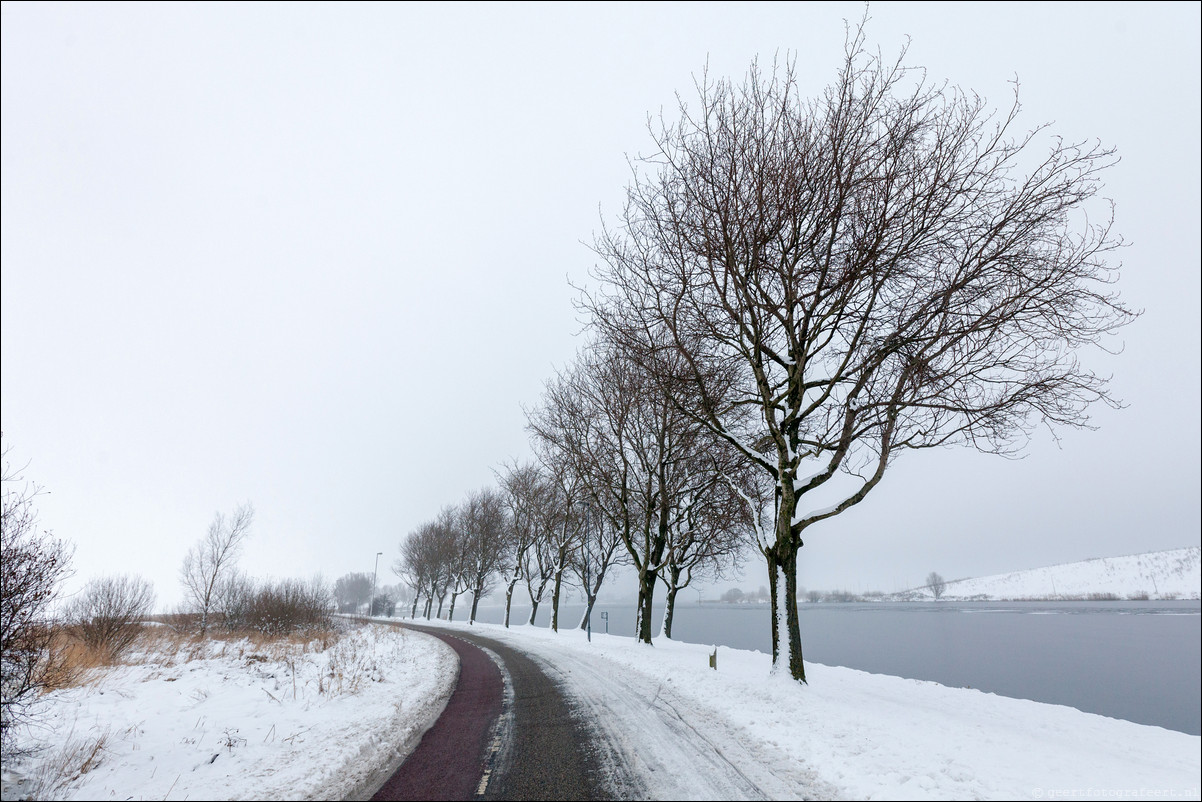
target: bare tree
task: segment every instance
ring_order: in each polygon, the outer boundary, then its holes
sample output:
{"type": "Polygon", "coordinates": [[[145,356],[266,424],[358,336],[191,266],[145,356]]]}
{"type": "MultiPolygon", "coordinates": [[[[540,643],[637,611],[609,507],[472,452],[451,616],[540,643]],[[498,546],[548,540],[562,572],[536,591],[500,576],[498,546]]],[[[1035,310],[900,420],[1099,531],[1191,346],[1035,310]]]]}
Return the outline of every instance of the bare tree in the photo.
{"type": "Polygon", "coordinates": [[[559,614],[564,582],[569,575],[583,537],[583,520],[580,502],[583,494],[579,478],[558,454],[550,453],[543,455],[551,492],[549,499],[551,513],[544,534],[546,550],[550,560],[552,579],[552,610],[550,624],[551,630],[559,632],[559,614]]]}
{"type": "Polygon", "coordinates": [[[507,535],[509,529],[503,497],[498,491],[486,488],[470,494],[463,505],[461,526],[468,545],[469,560],[467,569],[473,600],[468,623],[475,623],[480,599],[491,591],[491,584],[502,565],[506,555],[507,535]]]}
{"type": "Polygon", "coordinates": [[[422,530],[429,524],[423,524],[422,527],[408,533],[399,545],[400,556],[394,560],[392,567],[393,573],[412,589],[410,618],[416,618],[418,607],[423,596],[429,597],[428,590],[431,580],[431,570],[425,557],[422,530]]]}
{"type": "Polygon", "coordinates": [[[738,473],[735,465],[719,465],[712,455],[726,451],[720,444],[714,444],[708,460],[693,459],[691,474],[686,463],[677,502],[677,509],[668,531],[665,562],[659,576],[666,589],[665,607],[662,631],[664,637],[671,639],[676,599],[679,592],[699,579],[719,579],[726,569],[737,565],[748,536],[749,515],[741,499],[725,480],[738,473]]]}
{"type": "Polygon", "coordinates": [[[524,554],[521,571],[530,601],[531,608],[528,621],[528,625],[534,625],[539,607],[545,597],[548,586],[552,583],[556,569],[556,552],[550,535],[558,528],[562,511],[557,502],[554,485],[550,482],[544,470],[540,469],[538,486],[533,499],[536,505],[533,509],[535,534],[532,542],[524,554]]]}
{"type": "Polygon", "coordinates": [[[151,582],[137,575],[118,575],[97,578],[90,581],[76,598],[67,606],[65,617],[72,629],[83,643],[92,648],[104,652],[109,659],[116,658],[131,645],[141,630],[141,623],[153,612],[156,596],[151,582]]]}
{"type": "Polygon", "coordinates": [[[1082,366],[1081,349],[1101,345],[1133,316],[1111,289],[1118,273],[1108,263],[1120,244],[1103,209],[1100,224],[1085,216],[1115,151],[1045,136],[1046,126],[1015,135],[1019,103],[996,115],[979,96],[929,82],[924,73],[871,53],[861,24],[850,31],[838,76],[819,98],[802,98],[791,61],[766,73],[754,64],[742,84],[701,76],[694,107],[681,101],[678,119],[651,126],[654,154],[635,166],[621,223],[597,236],[599,289],[582,295],[593,321],[662,384],[691,388],[680,408],[727,441],[771,479],[774,493],[752,515],[778,615],[771,616],[774,666],[805,682],[797,606],[797,561],[805,530],[862,502],[903,451],[960,443],[999,455],[1019,452],[1035,425],[1083,427],[1091,402],[1113,403],[1105,379],[1082,366]]]}
{"type": "Polygon", "coordinates": [[[645,402],[649,397],[635,365],[599,343],[580,354],[574,364],[546,383],[541,406],[527,412],[528,426],[533,436],[533,447],[544,463],[554,462],[578,476],[586,489],[581,499],[595,502],[593,512],[619,536],[640,583],[636,611],[636,637],[644,643],[651,643],[649,612],[665,542],[657,526],[656,505],[658,486],[655,459],[655,416],[645,402]]]}
{"type": "Polygon", "coordinates": [[[5,444],[0,452],[3,465],[0,483],[3,487],[0,511],[0,741],[6,756],[13,754],[12,727],[29,720],[29,705],[47,685],[53,667],[53,655],[50,647],[53,633],[48,613],[50,606],[70,572],[71,547],[45,530],[39,530],[33,500],[38,492],[38,487],[27,484],[9,462],[9,447],[5,444]]]}
{"type": "Polygon", "coordinates": [[[946,583],[943,577],[938,572],[931,572],[926,579],[927,587],[930,589],[935,600],[940,599],[946,588],[946,583]]]}
{"type": "Polygon", "coordinates": [[[578,629],[588,629],[591,625],[591,614],[604,581],[611,568],[622,563],[625,553],[623,540],[618,531],[610,525],[600,508],[599,501],[594,497],[582,501],[583,523],[579,554],[572,564],[585,596],[585,608],[578,629]]]}
{"type": "Polygon", "coordinates": [[[432,577],[431,588],[438,602],[435,618],[440,618],[445,601],[456,580],[458,513],[456,507],[448,505],[443,507],[427,532],[427,558],[432,568],[432,577]]]}
{"type": "Polygon", "coordinates": [[[523,569],[528,551],[536,540],[539,496],[543,491],[542,478],[538,467],[533,464],[512,464],[498,477],[504,502],[508,512],[507,518],[509,531],[506,541],[506,552],[501,569],[501,581],[505,588],[505,611],[504,626],[509,627],[514,588],[524,579],[523,569]]]}
{"type": "Polygon", "coordinates": [[[466,529],[464,509],[460,506],[444,508],[443,513],[445,522],[440,528],[448,557],[448,592],[450,596],[450,603],[448,611],[448,620],[453,621],[458,597],[470,591],[473,585],[473,571],[472,542],[466,529]]]}
{"type": "Polygon", "coordinates": [[[370,599],[372,587],[372,575],[365,572],[352,572],[339,577],[335,582],[333,594],[339,611],[344,613],[351,612],[358,612],[361,606],[367,603],[370,599]]]}
{"type": "Polygon", "coordinates": [[[227,519],[222,513],[216,513],[205,537],[198,541],[188,552],[181,567],[180,576],[183,583],[186,603],[201,616],[200,631],[202,636],[207,632],[210,616],[214,611],[220,582],[234,566],[245,541],[249,536],[254,516],[253,506],[249,502],[239,506],[227,519]]]}

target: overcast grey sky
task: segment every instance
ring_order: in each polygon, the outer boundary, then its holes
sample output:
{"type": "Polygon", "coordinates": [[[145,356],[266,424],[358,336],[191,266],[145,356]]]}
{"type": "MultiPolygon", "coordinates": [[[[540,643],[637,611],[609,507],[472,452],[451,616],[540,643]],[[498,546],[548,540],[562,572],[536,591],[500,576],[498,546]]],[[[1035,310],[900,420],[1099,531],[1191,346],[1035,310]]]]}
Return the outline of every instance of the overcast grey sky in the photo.
{"type": "MultiPolygon", "coordinates": [[[[44,526],[77,544],[73,588],[101,573],[137,572],[153,580],[164,605],[179,601],[177,566],[215,514],[250,499],[259,513],[242,566],[260,577],[369,572],[379,550],[383,583],[404,533],[492,479],[502,461],[529,455],[522,405],[537,404],[543,381],[572,358],[580,339],[568,280],[585,281],[594,256],[582,242],[619,210],[630,155],[647,149],[646,115],[672,106],[708,61],[712,74],[742,77],[752,58],[794,51],[809,94],[816,94],[836,73],[846,19],[859,19],[862,4],[407,5],[2,4],[2,427],[15,461],[49,492],[37,501],[44,526]]],[[[950,578],[1200,544],[1199,4],[876,4],[870,8],[869,41],[891,55],[912,37],[908,62],[1005,106],[1017,75],[1027,128],[1049,120],[1066,139],[1101,139],[1123,158],[1105,181],[1124,238],[1122,297],[1146,314],[1126,330],[1124,354],[1091,360],[1129,408],[1096,411],[1097,432],[1067,432],[1059,448],[1040,435],[1020,462],[951,449],[904,456],[863,505],[809,532],[799,574],[806,587],[893,590],[916,585],[933,569],[950,578]]],[[[762,566],[751,559],[744,586],[762,585],[762,566]]]]}

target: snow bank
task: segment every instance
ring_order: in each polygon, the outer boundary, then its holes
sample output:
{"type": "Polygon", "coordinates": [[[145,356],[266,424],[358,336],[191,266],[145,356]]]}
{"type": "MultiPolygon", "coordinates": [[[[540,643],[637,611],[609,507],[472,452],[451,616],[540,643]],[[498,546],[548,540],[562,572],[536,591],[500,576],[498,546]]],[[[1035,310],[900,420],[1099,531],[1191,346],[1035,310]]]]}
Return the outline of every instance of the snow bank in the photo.
{"type": "Polygon", "coordinates": [[[164,664],[160,654],[143,655],[146,662],[95,672],[85,686],[49,693],[43,700],[43,726],[29,733],[26,745],[44,747],[34,759],[6,769],[4,800],[22,797],[80,799],[338,799],[356,792],[380,765],[399,764],[441,712],[458,676],[458,662],[452,649],[428,635],[377,625],[354,630],[325,652],[301,645],[289,650],[257,648],[249,642],[209,642],[207,650],[193,660],[182,654],[164,664]],[[96,751],[93,768],[64,787],[54,788],[54,765],[69,751],[80,753],[96,751]]]}

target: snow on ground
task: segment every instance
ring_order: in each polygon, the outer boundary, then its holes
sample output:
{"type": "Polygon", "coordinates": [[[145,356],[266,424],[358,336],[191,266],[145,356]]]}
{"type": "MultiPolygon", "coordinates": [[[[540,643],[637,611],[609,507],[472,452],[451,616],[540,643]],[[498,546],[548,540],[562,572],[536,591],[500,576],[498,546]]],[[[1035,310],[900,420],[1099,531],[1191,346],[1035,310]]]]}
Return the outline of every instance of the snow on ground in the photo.
{"type": "MultiPolygon", "coordinates": [[[[1014,600],[1074,597],[1087,597],[1091,594],[1110,594],[1122,599],[1140,598],[1197,600],[1202,594],[1202,550],[1198,546],[1179,549],[1116,557],[1099,558],[998,575],[947,582],[943,598],[953,600],[1014,600]]],[[[929,596],[929,589],[921,588],[915,592],[929,596]]]]}
{"type": "MultiPolygon", "coordinates": [[[[886,799],[1081,799],[1114,798],[1198,799],[1202,782],[1202,738],[1082,712],[1075,709],[842,668],[808,664],[808,687],[770,673],[770,655],[718,647],[716,672],[707,666],[713,647],[659,640],[652,647],[639,645],[629,638],[594,634],[590,644],[582,632],[477,624],[472,631],[506,642],[536,656],[551,675],[559,677],[581,708],[599,718],[601,732],[613,752],[635,768],[633,795],[656,799],[817,798],[886,799]]],[[[453,629],[467,625],[439,623],[453,629]]]]}
{"type": "Polygon", "coordinates": [[[44,696],[43,726],[29,733],[27,744],[46,748],[12,773],[6,759],[3,798],[132,799],[341,799],[355,792],[377,766],[399,763],[441,712],[459,672],[454,650],[428,635],[377,626],[359,628],[325,651],[316,644],[298,644],[294,648],[258,647],[248,641],[210,641],[196,660],[181,652],[165,660],[162,653],[127,656],[128,664],[91,677],[89,684],[44,696]],[[93,768],[66,788],[54,788],[55,764],[62,761],[78,766],[102,739],[93,768]],[[14,784],[19,773],[26,782],[14,784]]]}
{"type": "MultiPolygon", "coordinates": [[[[476,624],[470,631],[506,642],[533,655],[564,687],[579,709],[593,717],[607,748],[599,751],[626,796],[660,799],[821,798],[902,799],[1200,799],[1202,738],[1050,705],[842,668],[810,664],[808,687],[771,674],[768,655],[718,647],[716,672],[707,666],[712,647],[659,640],[650,648],[628,638],[579,632],[476,624]]],[[[232,644],[200,661],[122,667],[89,687],[49,695],[47,742],[108,734],[99,762],[66,796],[76,799],[342,798],[359,789],[375,767],[395,759],[391,746],[409,744],[440,712],[457,671],[453,652],[432,637],[372,627],[343,649],[342,663],[364,665],[357,688],[338,694],[318,691],[328,678],[328,656],[304,654],[289,664],[257,660],[249,644],[232,644]]],[[[457,630],[468,625],[421,621],[457,630]]],[[[51,759],[44,753],[26,772],[51,759]]]]}

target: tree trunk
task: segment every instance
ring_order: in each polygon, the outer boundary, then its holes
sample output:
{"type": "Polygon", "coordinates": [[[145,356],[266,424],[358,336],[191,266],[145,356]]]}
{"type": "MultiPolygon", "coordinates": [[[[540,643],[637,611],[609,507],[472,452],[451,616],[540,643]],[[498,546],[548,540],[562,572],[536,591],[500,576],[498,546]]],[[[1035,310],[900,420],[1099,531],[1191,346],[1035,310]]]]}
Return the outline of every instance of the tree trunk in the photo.
{"type": "Polygon", "coordinates": [[[644,643],[651,644],[652,640],[651,620],[654,590],[657,580],[656,572],[641,568],[639,572],[639,586],[638,607],[636,623],[636,639],[644,643]]]}
{"type": "Polygon", "coordinates": [[[534,625],[538,607],[539,603],[532,598],[531,601],[531,610],[528,622],[528,624],[532,626],[534,625]]]}
{"type": "Polygon", "coordinates": [[[679,590],[674,584],[668,586],[666,593],[666,602],[665,613],[663,623],[663,637],[670,640],[673,637],[671,633],[673,620],[675,599],[679,590]]]}
{"type": "Polygon", "coordinates": [[[416,612],[418,605],[420,601],[420,594],[415,592],[411,613],[411,619],[416,619],[416,612]]]}
{"type": "Polygon", "coordinates": [[[477,584],[477,586],[473,592],[473,601],[470,613],[469,624],[473,624],[476,619],[478,607],[478,604],[482,591],[483,582],[482,581],[477,584]]]}
{"type": "Polygon", "coordinates": [[[604,567],[598,574],[593,584],[592,588],[586,588],[586,608],[578,629],[587,630],[591,621],[591,614],[604,578],[605,571],[604,567]]]}
{"type": "Polygon", "coordinates": [[[555,574],[552,601],[552,606],[551,629],[558,633],[558,627],[559,605],[561,594],[562,577],[563,571],[558,569],[555,574]]]}
{"type": "Polygon", "coordinates": [[[797,558],[801,542],[800,537],[792,531],[792,522],[797,504],[797,498],[793,492],[791,476],[782,480],[776,528],[776,543],[769,560],[770,576],[774,581],[773,662],[774,671],[786,666],[792,678],[802,683],[806,682],[802,652],[797,601],[797,558]],[[784,587],[780,587],[779,577],[784,579],[784,587]],[[784,632],[779,631],[783,622],[784,632]],[[784,622],[780,620],[783,611],[784,622]]]}
{"type": "Polygon", "coordinates": [[[668,570],[669,581],[667,583],[665,615],[662,628],[664,638],[672,639],[672,627],[674,616],[674,607],[676,598],[681,587],[679,582],[682,571],[680,567],[670,566],[668,570]]]}
{"type": "Polygon", "coordinates": [[[506,592],[506,600],[504,625],[507,629],[510,625],[511,608],[513,593],[518,580],[516,577],[515,579],[508,584],[506,592]]]}
{"type": "Polygon", "coordinates": [[[770,601],[772,613],[770,622],[772,653],[772,662],[774,669],[779,658],[781,614],[781,609],[779,594],[779,575],[774,551],[768,549],[763,552],[766,560],[769,581],[770,601]]]}
{"type": "Polygon", "coordinates": [[[797,550],[795,547],[784,561],[783,570],[785,581],[785,608],[788,633],[788,666],[792,678],[806,684],[800,632],[800,625],[797,596],[797,550]]]}
{"type": "Polygon", "coordinates": [[[590,593],[586,593],[586,608],[582,616],[578,629],[585,630],[589,629],[591,618],[591,613],[596,600],[596,594],[590,593]]]}

